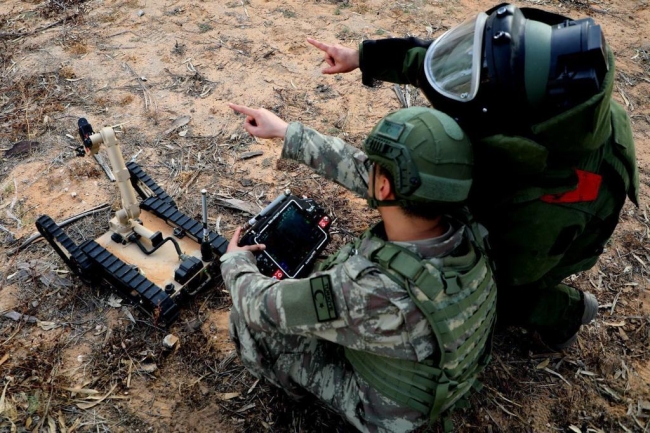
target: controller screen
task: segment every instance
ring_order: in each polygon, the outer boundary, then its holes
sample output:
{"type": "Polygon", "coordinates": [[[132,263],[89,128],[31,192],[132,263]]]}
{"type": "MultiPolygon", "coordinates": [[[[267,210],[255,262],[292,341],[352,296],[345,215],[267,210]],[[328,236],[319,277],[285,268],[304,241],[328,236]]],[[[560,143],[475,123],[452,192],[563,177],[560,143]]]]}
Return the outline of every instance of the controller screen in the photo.
{"type": "Polygon", "coordinates": [[[263,229],[255,238],[256,243],[266,245],[265,253],[269,255],[273,260],[288,276],[293,277],[299,270],[301,265],[313,250],[322,244],[328,237],[315,221],[311,221],[303,212],[295,201],[290,201],[268,226],[263,229]]]}

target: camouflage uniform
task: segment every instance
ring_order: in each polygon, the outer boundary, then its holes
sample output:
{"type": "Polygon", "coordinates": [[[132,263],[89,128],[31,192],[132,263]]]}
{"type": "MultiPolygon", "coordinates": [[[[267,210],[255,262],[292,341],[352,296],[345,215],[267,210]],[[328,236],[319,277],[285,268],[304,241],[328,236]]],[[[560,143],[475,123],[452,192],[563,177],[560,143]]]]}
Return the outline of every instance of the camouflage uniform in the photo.
{"type": "MultiPolygon", "coordinates": [[[[225,284],[231,293],[233,304],[230,321],[230,332],[244,365],[257,377],[264,377],[295,397],[311,393],[338,412],[361,431],[393,432],[410,431],[426,423],[429,418],[420,412],[394,402],[372,387],[354,371],[344,355],[344,347],[388,357],[420,362],[430,357],[438,350],[434,334],[425,317],[411,299],[406,290],[382,272],[378,266],[366,257],[377,248],[378,238],[365,236],[354,247],[346,245],[345,260],[304,279],[278,281],[264,276],[258,271],[253,253],[247,252],[228,253],[221,257],[221,269],[225,284]],[[311,314],[303,303],[296,303],[295,294],[310,291],[310,281],[329,276],[335,313],[323,321],[311,314]]],[[[365,153],[336,138],[324,136],[298,123],[291,123],[286,135],[282,156],[305,163],[320,174],[362,195],[367,193],[367,171],[364,166],[365,153]]],[[[446,234],[432,240],[418,241],[414,244],[399,243],[415,252],[425,253],[427,266],[439,268],[443,258],[455,251],[468,240],[465,227],[459,224],[450,224],[446,234]]]]}

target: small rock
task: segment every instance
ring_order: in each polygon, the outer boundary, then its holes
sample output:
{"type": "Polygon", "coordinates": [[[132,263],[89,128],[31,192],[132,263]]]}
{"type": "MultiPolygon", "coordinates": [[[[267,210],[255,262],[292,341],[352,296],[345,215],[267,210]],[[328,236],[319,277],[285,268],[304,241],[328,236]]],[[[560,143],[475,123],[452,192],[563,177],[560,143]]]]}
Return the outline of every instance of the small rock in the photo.
{"type": "Polygon", "coordinates": [[[200,329],[202,324],[201,320],[196,319],[192,319],[192,320],[186,322],[186,327],[189,332],[194,332],[200,329]]]}
{"type": "Polygon", "coordinates": [[[32,305],[33,308],[36,308],[39,304],[40,303],[36,300],[34,301],[33,301],[31,305],[32,305]]]}
{"type": "Polygon", "coordinates": [[[77,197],[77,193],[76,192],[72,192],[71,195],[72,198],[76,198],[77,197]]]}
{"type": "Polygon", "coordinates": [[[40,143],[35,141],[21,141],[14,144],[10,149],[6,150],[5,155],[6,157],[19,156],[23,155],[28,154],[33,151],[36,150],[40,143]]]}
{"type": "Polygon", "coordinates": [[[178,337],[172,334],[169,334],[164,338],[163,342],[163,346],[167,349],[173,349],[179,340],[178,337]]]}
{"type": "Polygon", "coordinates": [[[137,14],[138,14],[138,17],[142,17],[145,13],[143,10],[139,10],[137,14]]]}
{"type": "Polygon", "coordinates": [[[142,372],[151,373],[155,372],[158,368],[156,364],[154,363],[141,363],[138,371],[142,372]]]}

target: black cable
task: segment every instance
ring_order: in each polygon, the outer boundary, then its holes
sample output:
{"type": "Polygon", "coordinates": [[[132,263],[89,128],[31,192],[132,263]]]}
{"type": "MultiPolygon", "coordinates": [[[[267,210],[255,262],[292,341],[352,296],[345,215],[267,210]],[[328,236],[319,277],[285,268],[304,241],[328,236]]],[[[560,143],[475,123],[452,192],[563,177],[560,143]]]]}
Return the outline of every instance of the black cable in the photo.
{"type": "Polygon", "coordinates": [[[173,243],[179,257],[183,254],[182,253],[180,246],[176,240],[171,237],[167,237],[157,246],[155,247],[151,250],[147,250],[143,244],[141,243],[139,239],[135,239],[134,241],[145,255],[149,255],[155,252],[156,251],[163,245],[168,241],[170,241],[173,243]]]}

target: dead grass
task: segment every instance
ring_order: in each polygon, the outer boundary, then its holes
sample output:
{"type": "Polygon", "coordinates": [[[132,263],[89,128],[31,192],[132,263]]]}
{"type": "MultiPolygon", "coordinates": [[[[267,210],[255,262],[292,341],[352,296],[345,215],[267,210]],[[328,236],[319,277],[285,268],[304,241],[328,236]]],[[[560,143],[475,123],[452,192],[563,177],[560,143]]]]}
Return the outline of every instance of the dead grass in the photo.
{"type": "Polygon", "coordinates": [[[133,95],[126,95],[122,97],[121,97],[118,103],[122,106],[128,105],[132,103],[134,99],[133,95]]]}
{"type": "Polygon", "coordinates": [[[90,51],[90,47],[86,44],[82,42],[77,42],[70,45],[72,46],[67,47],[67,51],[74,55],[82,55],[86,54],[90,51]]]}
{"type": "MultiPolygon", "coordinates": [[[[308,64],[305,75],[285,51],[280,34],[301,25],[313,4],[290,2],[283,6],[230,2],[233,14],[191,16],[192,6],[181,1],[163,16],[181,29],[208,23],[215,28],[203,34],[182,31],[156,45],[170,63],[167,71],[148,75],[147,88],[152,94],[178,97],[169,106],[134,117],[134,106],[141,112],[143,88],[136,81],[149,58],[140,51],[123,51],[115,65],[118,92],[96,92],[97,83],[82,73],[73,56],[115,56],[118,46],[150,46],[140,37],[102,39],[109,35],[142,29],[115,25],[95,29],[93,44],[82,42],[86,7],[94,7],[92,18],[100,24],[116,23],[126,15],[119,7],[142,8],[142,1],[111,2],[112,11],[97,3],[59,0],[33,4],[35,11],[2,16],[0,30],[17,36],[0,41],[0,148],[38,133],[44,149],[26,156],[1,161],[0,182],[8,188],[0,193],[0,225],[10,222],[5,212],[14,195],[8,173],[27,158],[44,160],[50,193],[71,182],[79,194],[99,192],[116,210],[120,198],[91,159],[67,159],[73,152],[60,138],[74,133],[78,113],[93,113],[93,125],[133,118],[119,138],[126,160],[142,148],[138,162],[177,202],[188,215],[200,217],[199,188],[209,187],[210,224],[228,234],[248,217],[216,204],[215,194],[264,204],[288,184],[294,194],[310,196],[325,206],[334,220],[328,254],[353,239],[379,217],[340,188],[316,178],[308,168],[275,158],[272,148],[280,143],[258,143],[241,129],[242,118],[224,114],[221,104],[232,95],[246,103],[263,105],[286,119],[299,120],[360,146],[371,120],[397,105],[387,87],[369,90],[354,87],[344,78],[316,76],[319,56],[312,51],[298,61],[308,64]],[[82,14],[51,33],[53,45],[68,47],[49,72],[20,70],[20,59],[52,47],[37,39],[42,33],[24,33],[75,14],[78,7],[82,14]],[[258,55],[262,41],[247,30],[262,25],[276,53],[269,59],[258,55]],[[191,113],[185,136],[160,134],[174,118],[191,113]],[[252,164],[237,160],[239,153],[260,148],[266,153],[252,164]],[[240,89],[250,71],[261,87],[240,89]],[[124,61],[139,65],[132,74],[122,66],[124,61]],[[272,176],[261,180],[258,171],[272,168],[272,176]],[[54,119],[48,129],[41,126],[44,116],[54,119]],[[234,34],[226,30],[231,23],[239,27],[234,34]],[[265,96],[260,90],[264,86],[272,90],[265,96]],[[228,70],[228,81],[218,74],[228,70]]],[[[234,355],[218,351],[212,338],[217,330],[204,326],[210,313],[227,311],[231,303],[220,285],[185,303],[179,321],[165,331],[155,326],[155,320],[132,306],[113,308],[108,303],[110,289],[83,285],[43,241],[14,256],[5,254],[16,245],[10,236],[0,230],[0,292],[5,303],[10,289],[17,293],[9,308],[59,326],[46,331],[41,324],[0,318],[0,366],[6,393],[0,431],[11,431],[11,422],[32,432],[41,423],[41,430],[104,431],[198,431],[351,432],[351,427],[312,399],[295,402],[274,387],[249,375],[234,355]],[[182,345],[175,351],[164,351],[160,342],[168,332],[179,336],[182,345]],[[93,408],[83,409],[93,396],[108,397],[93,408]],[[74,394],[63,388],[85,388],[98,394],[74,394]]],[[[603,307],[597,321],[583,330],[576,346],[564,353],[549,353],[534,337],[518,329],[498,330],[494,343],[494,357],[483,378],[485,389],[472,397],[472,408],[454,414],[456,431],[582,431],[591,433],[647,430],[648,412],[643,404],[649,400],[647,372],[650,355],[650,324],[646,307],[650,260],[648,206],[639,211],[627,206],[618,231],[596,269],[572,278],[570,284],[596,293],[603,307]]],[[[467,4],[457,1],[430,10],[422,3],[387,3],[368,28],[382,28],[397,36],[412,31],[424,34],[426,26],[417,17],[434,17],[429,24],[432,33],[444,31],[467,4]]],[[[369,14],[369,3],[322,1],[318,13],[332,18],[329,40],[355,46],[366,31],[352,20],[336,21],[350,14],[369,14]]],[[[110,212],[79,221],[65,230],[76,243],[93,238],[106,231],[110,212]]],[[[619,80],[640,115],[648,108],[642,93],[643,75],[626,74],[635,85],[619,80]]],[[[18,197],[14,211],[26,226],[47,209],[18,197]]],[[[562,8],[581,8],[580,2],[563,1],[562,8]]],[[[649,182],[646,170],[642,172],[644,200],[649,182]]],[[[644,48],[634,61],[647,66],[644,48]]],[[[413,105],[426,103],[420,96],[413,95],[413,105]]],[[[598,21],[611,19],[611,15],[597,15],[598,21]]]]}

